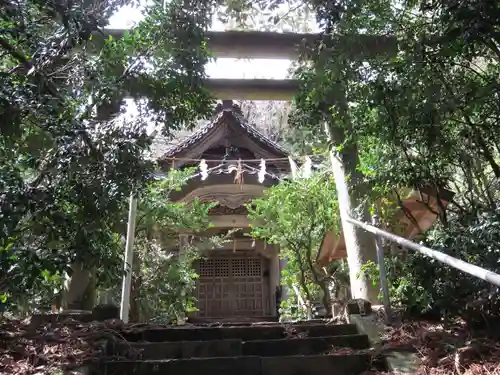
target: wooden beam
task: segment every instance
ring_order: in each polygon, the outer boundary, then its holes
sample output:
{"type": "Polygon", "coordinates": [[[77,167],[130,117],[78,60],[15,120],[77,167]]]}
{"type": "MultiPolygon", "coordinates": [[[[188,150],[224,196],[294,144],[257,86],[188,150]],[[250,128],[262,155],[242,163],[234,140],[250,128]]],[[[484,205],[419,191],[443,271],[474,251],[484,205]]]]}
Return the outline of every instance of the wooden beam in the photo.
{"type": "Polygon", "coordinates": [[[318,43],[320,36],[316,34],[283,33],[250,31],[226,31],[224,32],[213,32],[207,33],[207,48],[214,56],[219,58],[264,59],[297,59],[306,46],[311,46],[318,43]]]}
{"type": "MultiPolygon", "coordinates": [[[[231,100],[281,100],[285,101],[292,100],[298,89],[300,81],[291,79],[280,80],[276,79],[218,79],[209,79],[205,80],[205,88],[210,91],[214,99],[231,100]]],[[[132,79],[127,88],[128,93],[124,97],[136,97],[133,92],[137,93],[137,86],[132,79]]],[[[141,91],[138,96],[149,96],[147,91],[141,91]]],[[[140,85],[138,89],[142,89],[140,85]]]]}
{"type": "Polygon", "coordinates": [[[206,86],[211,92],[215,99],[249,100],[291,100],[297,91],[299,84],[297,80],[254,79],[207,79],[206,86]]]}
{"type": "MultiPolygon", "coordinates": [[[[321,42],[326,40],[325,36],[318,34],[283,33],[256,31],[210,31],[206,33],[208,51],[218,58],[265,59],[286,59],[295,60],[302,56],[308,57],[312,55],[321,42]]],[[[353,58],[360,58],[377,55],[393,55],[397,49],[397,39],[391,36],[355,35],[357,36],[341,36],[332,48],[324,50],[330,53],[346,53],[353,58]]],[[[94,33],[90,43],[97,49],[102,46],[103,40],[111,36],[115,38],[122,38],[125,30],[105,29],[103,33],[94,33]]]]}

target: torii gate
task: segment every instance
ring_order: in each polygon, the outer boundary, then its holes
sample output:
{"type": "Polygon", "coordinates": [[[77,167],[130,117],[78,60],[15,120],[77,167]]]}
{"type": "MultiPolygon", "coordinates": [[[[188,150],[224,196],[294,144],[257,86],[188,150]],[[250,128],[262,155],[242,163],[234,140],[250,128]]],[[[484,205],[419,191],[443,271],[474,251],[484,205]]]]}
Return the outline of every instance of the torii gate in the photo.
{"type": "MultiPolygon", "coordinates": [[[[315,53],[317,45],[325,38],[320,34],[307,34],[252,31],[229,31],[217,32],[206,32],[207,40],[207,49],[216,57],[222,58],[263,59],[297,59],[302,56],[308,57],[315,53]]],[[[282,80],[268,79],[207,79],[206,85],[216,99],[253,100],[291,100],[298,89],[298,81],[289,79],[282,80]]],[[[339,39],[336,48],[343,49],[351,55],[353,59],[394,54],[397,48],[396,37],[384,36],[359,35],[355,38],[339,39]]],[[[133,260],[133,246],[135,231],[135,221],[137,206],[137,197],[131,196],[130,201],[125,254],[125,274],[123,280],[120,316],[124,323],[128,322],[132,273],[131,268],[133,260]]],[[[338,196],[343,195],[345,203],[339,202],[344,233],[350,233],[354,232],[354,226],[343,218],[342,212],[350,212],[349,202],[345,200],[347,191],[340,191],[338,196]]],[[[111,36],[115,38],[121,38],[125,30],[114,30],[108,29],[102,34],[94,34],[92,39],[97,48],[104,38],[111,36]]],[[[99,110],[106,117],[111,116],[119,111],[119,104],[112,103],[99,110]]],[[[338,167],[333,170],[336,179],[340,184],[345,185],[345,177],[343,171],[339,174],[338,167]]],[[[351,246],[348,240],[346,244],[347,250],[351,246]]],[[[358,271],[353,268],[352,273],[358,271]]]]}
{"type": "MultiPolygon", "coordinates": [[[[259,59],[283,59],[296,60],[302,56],[309,57],[316,53],[316,47],[326,38],[320,34],[306,33],[286,33],[255,31],[210,31],[206,33],[208,51],[218,58],[259,59]]],[[[298,89],[298,81],[291,79],[278,80],[274,79],[207,79],[205,83],[216,99],[249,100],[291,100],[298,89]]],[[[396,37],[388,36],[359,35],[355,37],[341,37],[336,48],[354,58],[364,58],[377,55],[393,55],[397,48],[396,37]]],[[[97,49],[103,41],[110,36],[116,39],[123,37],[125,30],[106,29],[103,34],[97,33],[93,34],[92,41],[97,49]]]]}

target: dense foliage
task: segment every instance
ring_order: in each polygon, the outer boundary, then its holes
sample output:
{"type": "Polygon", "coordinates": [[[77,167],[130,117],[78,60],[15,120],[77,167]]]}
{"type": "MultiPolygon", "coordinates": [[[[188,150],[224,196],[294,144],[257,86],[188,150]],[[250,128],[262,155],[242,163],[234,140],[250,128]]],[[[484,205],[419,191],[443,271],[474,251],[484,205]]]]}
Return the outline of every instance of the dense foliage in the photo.
{"type": "MultiPolygon", "coordinates": [[[[184,319],[187,313],[196,311],[194,293],[197,276],[194,263],[205,255],[205,250],[217,248],[225,241],[224,236],[203,236],[204,231],[210,228],[209,211],[216,203],[201,204],[196,198],[192,203],[172,202],[169,194],[182,188],[196,172],[192,168],[181,171],[171,171],[165,179],[149,183],[141,198],[138,208],[138,217],[135,247],[136,255],[134,260],[133,273],[131,319],[135,321],[170,321],[184,319]],[[178,233],[183,231],[187,233],[183,236],[178,233]]],[[[118,281],[114,285],[121,285],[118,281]]]]}
{"type": "MultiPolygon", "coordinates": [[[[392,7],[390,2],[367,0],[343,2],[333,10],[330,2],[316,2],[316,8],[319,22],[332,40],[323,47],[332,52],[329,59],[320,53],[313,64],[305,64],[296,74],[302,81],[302,90],[297,99],[297,111],[293,117],[296,126],[316,129],[316,136],[320,138],[324,122],[330,125],[330,142],[341,153],[349,149],[358,155],[357,170],[363,172],[363,178],[358,180],[372,202],[406,188],[430,188],[439,199],[444,188],[452,190],[456,194],[448,206],[438,205],[436,213],[439,223],[421,239],[429,246],[498,272],[498,207],[499,149],[498,115],[499,61],[496,19],[500,13],[499,5],[491,3],[480,5],[476,2],[405,2],[402,7],[392,7]],[[350,51],[342,49],[339,37],[353,39],[357,33],[389,34],[398,37],[398,51],[386,57],[369,58],[359,61],[350,57],[350,51]]],[[[389,260],[390,278],[397,300],[420,312],[432,309],[448,316],[477,317],[483,314],[497,314],[496,288],[416,254],[389,260]]]]}
{"type": "MultiPolygon", "coordinates": [[[[288,312],[297,299],[293,292],[293,286],[298,286],[301,294],[305,301],[313,302],[321,299],[327,312],[331,303],[329,288],[332,275],[317,264],[316,257],[325,232],[331,230],[338,230],[338,210],[334,183],[329,174],[321,173],[316,173],[312,177],[283,182],[266,190],[263,197],[252,201],[248,206],[249,212],[249,217],[254,223],[251,234],[254,238],[263,239],[269,243],[278,245],[280,249],[280,257],[286,261],[287,267],[283,270],[281,283],[290,290],[289,300],[282,301],[282,310],[288,312]]],[[[329,268],[334,269],[337,265],[332,264],[329,268]]]]}
{"type": "Polygon", "coordinates": [[[211,99],[202,86],[204,66],[208,59],[203,40],[203,32],[209,25],[211,8],[193,1],[188,7],[181,1],[171,1],[164,7],[157,2],[146,10],[145,20],[122,38],[102,40],[101,32],[112,12],[128,2],[121,1],[75,2],[3,1],[0,12],[0,115],[1,119],[0,154],[1,227],[0,240],[0,294],[15,304],[44,279],[67,272],[71,275],[74,270],[70,265],[83,264],[92,273],[98,268],[117,269],[118,261],[119,234],[124,224],[124,206],[131,191],[140,189],[150,177],[155,165],[144,156],[150,144],[147,128],[157,124],[165,135],[184,124],[190,124],[211,112],[211,99]],[[113,114],[120,109],[120,97],[128,91],[132,84],[138,97],[148,96],[139,107],[140,117],[125,122],[113,114]]]}

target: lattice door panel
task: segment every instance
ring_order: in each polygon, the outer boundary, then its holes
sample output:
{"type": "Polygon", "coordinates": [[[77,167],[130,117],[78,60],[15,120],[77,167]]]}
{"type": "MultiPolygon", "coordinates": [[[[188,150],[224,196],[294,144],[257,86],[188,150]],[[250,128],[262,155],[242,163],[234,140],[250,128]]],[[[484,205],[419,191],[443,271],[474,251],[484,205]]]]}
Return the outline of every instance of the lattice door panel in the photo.
{"type": "Polygon", "coordinates": [[[230,261],[226,258],[217,258],[199,261],[197,269],[199,276],[197,288],[199,293],[197,293],[199,316],[225,316],[228,312],[232,310],[231,301],[231,283],[229,282],[230,270],[230,261]]]}
{"type": "Polygon", "coordinates": [[[197,285],[198,316],[203,317],[253,316],[265,316],[267,308],[266,280],[263,276],[264,266],[264,259],[254,253],[229,254],[223,253],[213,258],[199,261],[196,266],[199,277],[197,285]]]}
{"type": "Polygon", "coordinates": [[[265,306],[263,286],[264,282],[263,273],[263,258],[255,256],[231,258],[232,273],[234,285],[234,314],[238,316],[264,316],[263,306],[265,306]]]}
{"type": "Polygon", "coordinates": [[[235,300],[236,304],[235,309],[235,315],[246,316],[264,316],[263,306],[265,306],[263,287],[261,279],[257,280],[236,283],[235,288],[235,300]]]}

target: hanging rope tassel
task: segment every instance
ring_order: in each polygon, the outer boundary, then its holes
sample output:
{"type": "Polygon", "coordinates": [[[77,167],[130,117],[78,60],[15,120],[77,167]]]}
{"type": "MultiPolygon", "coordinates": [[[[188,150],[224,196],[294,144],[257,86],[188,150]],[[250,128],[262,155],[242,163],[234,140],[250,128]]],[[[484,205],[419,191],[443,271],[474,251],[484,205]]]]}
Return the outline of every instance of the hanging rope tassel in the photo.
{"type": "Polygon", "coordinates": [[[201,175],[201,180],[203,181],[207,179],[208,177],[208,166],[204,158],[200,162],[199,166],[201,175]]]}
{"type": "Polygon", "coordinates": [[[235,183],[240,185],[242,186],[244,181],[243,176],[243,169],[242,165],[241,160],[238,160],[237,164],[236,173],[234,180],[235,183]]]}
{"type": "Polygon", "coordinates": [[[288,158],[289,159],[290,167],[291,171],[292,179],[296,179],[297,175],[297,166],[293,159],[292,159],[290,155],[288,158]]]}
{"type": "Polygon", "coordinates": [[[312,169],[312,162],[309,156],[306,156],[305,159],[304,167],[303,172],[303,178],[309,178],[311,177],[312,169]]]}
{"type": "Polygon", "coordinates": [[[258,175],[258,179],[259,183],[263,183],[265,179],[266,171],[266,161],[263,159],[261,159],[260,165],[260,169],[258,175]]]}

